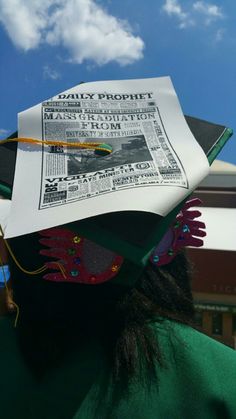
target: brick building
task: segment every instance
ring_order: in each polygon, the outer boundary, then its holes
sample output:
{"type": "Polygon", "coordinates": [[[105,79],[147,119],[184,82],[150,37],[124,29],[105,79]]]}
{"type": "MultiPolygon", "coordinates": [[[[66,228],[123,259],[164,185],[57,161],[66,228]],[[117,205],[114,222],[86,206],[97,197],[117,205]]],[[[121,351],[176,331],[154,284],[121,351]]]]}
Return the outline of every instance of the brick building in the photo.
{"type": "Polygon", "coordinates": [[[199,249],[188,248],[188,256],[194,265],[193,284],[193,292],[195,304],[197,311],[197,322],[205,333],[222,342],[236,349],[236,166],[216,160],[212,166],[210,174],[202,183],[194,195],[202,199],[204,204],[204,208],[202,208],[202,220],[206,222],[208,235],[205,240],[204,247],[199,249]]]}

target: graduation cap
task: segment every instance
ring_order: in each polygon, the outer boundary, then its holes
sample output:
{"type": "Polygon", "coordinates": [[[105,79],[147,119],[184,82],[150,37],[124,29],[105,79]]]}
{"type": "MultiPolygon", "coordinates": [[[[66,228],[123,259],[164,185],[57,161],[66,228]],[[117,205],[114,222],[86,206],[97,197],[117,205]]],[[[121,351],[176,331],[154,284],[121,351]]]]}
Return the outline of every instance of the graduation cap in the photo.
{"type": "MultiPolygon", "coordinates": [[[[152,212],[134,211],[125,211],[109,212],[104,214],[93,216],[61,226],[74,233],[75,237],[83,237],[102,246],[112,252],[123,257],[124,261],[118,275],[114,276],[114,281],[121,282],[125,279],[127,285],[133,283],[140,274],[146,264],[152,250],[159,242],[183,206],[188,197],[188,194],[175,208],[170,210],[165,217],[152,212]]],[[[219,152],[232,134],[232,130],[220,125],[201,120],[190,116],[185,116],[186,121],[192,133],[207,157],[209,164],[213,162],[219,152]]],[[[14,180],[15,164],[18,144],[16,142],[7,144],[0,145],[0,194],[10,199],[14,180]]],[[[29,234],[29,235],[17,238],[16,242],[21,243],[23,238],[25,246],[27,239],[30,244],[29,246],[31,254],[35,246],[35,234],[29,234]]],[[[21,246],[17,244],[17,252],[22,254],[22,259],[24,256],[24,252],[21,246]]],[[[10,138],[15,138],[18,133],[14,133],[10,138]]]]}

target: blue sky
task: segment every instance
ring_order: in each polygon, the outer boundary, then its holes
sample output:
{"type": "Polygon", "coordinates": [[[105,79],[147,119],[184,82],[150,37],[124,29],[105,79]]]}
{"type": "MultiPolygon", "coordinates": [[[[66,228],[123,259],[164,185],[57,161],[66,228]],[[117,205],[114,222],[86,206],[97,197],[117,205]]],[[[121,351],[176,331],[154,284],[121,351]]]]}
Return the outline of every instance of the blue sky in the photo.
{"type": "Polygon", "coordinates": [[[141,0],[0,0],[0,89],[0,139],[17,130],[17,113],[75,85],[82,81],[154,77],[170,75],[181,103],[184,113],[234,128],[235,134],[218,157],[223,160],[236,164],[236,124],[235,119],[236,81],[236,3],[232,0],[217,1],[141,0]]]}

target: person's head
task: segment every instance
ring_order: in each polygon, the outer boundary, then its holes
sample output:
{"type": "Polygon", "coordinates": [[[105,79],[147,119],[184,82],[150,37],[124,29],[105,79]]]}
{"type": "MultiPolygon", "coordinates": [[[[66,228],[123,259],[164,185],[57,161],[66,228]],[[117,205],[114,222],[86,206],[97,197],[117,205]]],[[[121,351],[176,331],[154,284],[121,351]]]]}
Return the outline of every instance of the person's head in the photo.
{"type": "MultiPolygon", "coordinates": [[[[184,254],[180,254],[170,263],[162,267],[156,267],[149,262],[134,286],[130,287],[125,284],[115,284],[115,278],[101,284],[92,285],[76,283],[46,281],[41,274],[34,276],[23,275],[11,260],[11,269],[13,281],[14,299],[20,309],[20,314],[18,327],[20,343],[27,360],[33,370],[39,373],[59,364],[65,355],[72,350],[78,350],[82,340],[97,338],[104,346],[116,377],[120,377],[124,372],[128,378],[137,373],[139,368],[139,351],[144,352],[148,367],[153,366],[156,360],[161,361],[160,351],[152,330],[152,323],[167,318],[184,323],[192,323],[194,312],[190,288],[189,269],[184,254]]],[[[28,268],[32,269],[45,263],[46,257],[39,254],[41,246],[39,242],[37,232],[25,238],[15,238],[10,241],[11,247],[20,260],[24,259],[28,268]]]]}
{"type": "Polygon", "coordinates": [[[75,230],[62,226],[11,239],[7,245],[12,256],[11,267],[15,303],[19,306],[20,312],[18,329],[21,345],[28,361],[31,360],[32,367],[42,371],[55,365],[73,348],[77,350],[83,340],[97,338],[106,350],[116,377],[120,376],[123,371],[125,376],[130,377],[139,371],[139,359],[143,359],[147,367],[154,367],[155,360],[162,362],[157,340],[154,334],[152,324],[167,318],[183,323],[192,324],[194,311],[190,285],[188,264],[184,256],[180,251],[181,247],[189,244],[200,246],[204,242],[199,238],[205,235],[203,223],[194,219],[200,215],[198,210],[189,211],[195,200],[187,202],[165,234],[151,253],[145,267],[134,263],[131,258],[126,258],[110,250],[109,245],[105,248],[81,235],[75,230]],[[18,263],[13,255],[17,256],[18,263]],[[21,264],[26,268],[22,270],[21,264]]]}

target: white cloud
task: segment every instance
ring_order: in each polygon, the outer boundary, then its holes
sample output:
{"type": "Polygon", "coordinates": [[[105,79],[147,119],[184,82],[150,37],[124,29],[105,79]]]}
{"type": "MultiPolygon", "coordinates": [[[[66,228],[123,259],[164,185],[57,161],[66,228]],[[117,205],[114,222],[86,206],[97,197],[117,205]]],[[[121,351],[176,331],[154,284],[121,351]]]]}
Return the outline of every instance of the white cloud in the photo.
{"type": "Polygon", "coordinates": [[[185,19],[186,17],[186,13],[183,12],[181,7],[177,0],[166,0],[165,4],[163,6],[163,10],[169,15],[175,15],[182,19],[185,19]]]}
{"type": "Polygon", "coordinates": [[[220,8],[216,5],[207,3],[203,1],[198,1],[193,4],[193,6],[194,10],[198,11],[208,16],[213,17],[223,17],[223,14],[220,8]]]}
{"type": "Polygon", "coordinates": [[[185,12],[182,7],[178,0],[165,0],[165,2],[163,6],[162,5],[162,10],[169,16],[174,16],[178,19],[179,23],[178,27],[182,29],[194,25],[194,22],[190,16],[189,13],[185,12]]]}
{"type": "Polygon", "coordinates": [[[43,77],[46,79],[56,80],[60,78],[61,77],[59,72],[58,72],[50,67],[51,66],[45,65],[43,68],[43,77]]]}
{"type": "Polygon", "coordinates": [[[69,54],[69,61],[81,64],[85,60],[91,60],[101,65],[111,61],[115,61],[122,65],[129,64],[143,57],[144,43],[140,37],[134,36],[131,29],[126,21],[122,21],[111,15],[93,0],[0,0],[0,21],[5,28],[14,45],[26,51],[37,48],[41,44],[49,44],[53,46],[61,46],[65,47],[69,54]]]}
{"type": "Polygon", "coordinates": [[[224,16],[220,7],[214,4],[211,4],[204,1],[198,1],[193,4],[193,8],[196,12],[200,12],[201,14],[205,16],[205,24],[210,24],[212,21],[223,18],[223,16],[224,16]]]}
{"type": "Polygon", "coordinates": [[[2,128],[0,128],[0,137],[4,137],[4,138],[8,135],[10,131],[2,128]]]}
{"type": "Polygon", "coordinates": [[[185,1],[185,10],[178,0],[165,0],[162,9],[168,16],[174,16],[178,19],[179,23],[178,28],[185,28],[191,26],[199,26],[203,23],[204,25],[208,25],[215,21],[224,17],[222,10],[219,6],[203,1],[188,2],[187,5],[185,1]]]}
{"type": "Polygon", "coordinates": [[[225,29],[223,28],[219,28],[216,32],[215,36],[215,40],[216,42],[220,42],[223,38],[225,34],[225,29]]]}
{"type": "Polygon", "coordinates": [[[46,26],[48,21],[46,13],[51,2],[50,0],[40,0],[42,1],[34,0],[0,0],[0,21],[3,25],[13,43],[18,47],[26,51],[37,47],[41,41],[42,37],[42,32],[46,26]]]}

